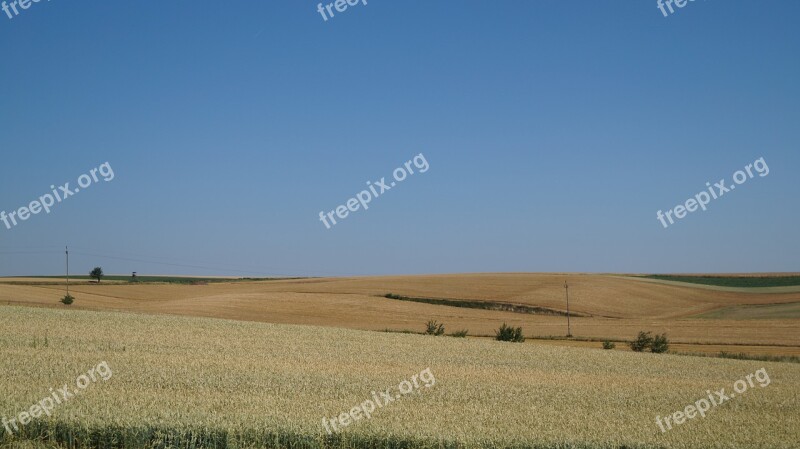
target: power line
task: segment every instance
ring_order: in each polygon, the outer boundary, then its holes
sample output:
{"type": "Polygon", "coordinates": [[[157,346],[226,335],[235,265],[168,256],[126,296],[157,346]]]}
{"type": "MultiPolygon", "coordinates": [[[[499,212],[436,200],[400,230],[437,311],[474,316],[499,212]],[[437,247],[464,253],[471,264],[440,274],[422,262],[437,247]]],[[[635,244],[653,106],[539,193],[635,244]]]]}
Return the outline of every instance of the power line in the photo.
{"type": "MultiPolygon", "coordinates": [[[[73,250],[71,254],[75,255],[133,262],[177,267],[210,270],[218,272],[231,272],[254,275],[269,276],[292,276],[285,272],[269,273],[259,270],[243,269],[243,267],[230,268],[233,266],[224,267],[216,264],[209,263],[205,265],[201,265],[188,263],[177,263],[183,261],[174,257],[156,256],[150,256],[138,255],[139,257],[124,257],[130,255],[138,256],[135,254],[127,253],[115,253],[119,255],[102,254],[98,251],[86,248],[77,247],[73,246],[73,250]],[[155,259],[162,259],[171,260],[170,262],[154,260],[155,259]]],[[[273,269],[277,271],[289,270],[307,275],[317,274],[351,276],[353,273],[338,273],[327,271],[314,271],[310,270],[285,267],[264,267],[268,269],[273,269]]],[[[0,246],[0,255],[11,254],[61,254],[64,247],[54,247],[41,247],[43,248],[63,248],[61,250],[43,251],[5,251],[0,246]]]]}
{"type": "MultiPolygon", "coordinates": [[[[269,276],[273,276],[277,274],[286,275],[286,272],[280,273],[267,273],[262,271],[237,268],[227,268],[220,266],[202,265],[186,264],[170,262],[163,262],[118,256],[77,252],[72,253],[86,256],[112,259],[144,263],[148,263],[155,264],[188,268],[194,268],[244,273],[249,274],[257,274],[269,276]]],[[[306,274],[313,273],[326,273],[330,275],[336,274],[349,276],[350,274],[327,272],[283,267],[279,268],[273,267],[265,267],[265,268],[277,270],[291,270],[295,272],[301,272],[306,274]]]]}
{"type": "Polygon", "coordinates": [[[0,251],[0,254],[52,254],[59,253],[62,251],[0,251]]]}
{"type": "Polygon", "coordinates": [[[275,275],[257,271],[230,269],[215,267],[195,265],[181,264],[143,260],[139,259],[128,258],[115,256],[111,256],[87,253],[73,251],[73,254],[81,255],[85,256],[102,258],[135,262],[171,266],[189,268],[205,269],[219,271],[226,271],[252,274],[267,275],[275,275]]]}

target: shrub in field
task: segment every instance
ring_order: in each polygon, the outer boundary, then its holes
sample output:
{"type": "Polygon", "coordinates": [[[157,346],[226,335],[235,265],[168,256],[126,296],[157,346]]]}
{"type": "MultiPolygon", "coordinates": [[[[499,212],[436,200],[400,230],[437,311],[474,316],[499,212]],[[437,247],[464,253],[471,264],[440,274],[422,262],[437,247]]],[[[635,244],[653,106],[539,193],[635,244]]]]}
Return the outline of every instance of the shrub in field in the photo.
{"type": "Polygon", "coordinates": [[[74,297],[68,294],[67,294],[59,301],[63,303],[63,304],[68,305],[72,304],[74,301],[74,297]]]}
{"type": "Polygon", "coordinates": [[[523,335],[521,327],[514,328],[506,325],[506,323],[502,323],[504,324],[497,330],[496,337],[497,341],[523,342],[525,339],[523,335]]]}
{"type": "Polygon", "coordinates": [[[467,336],[468,332],[469,331],[465,329],[463,330],[457,331],[451,334],[452,337],[464,338],[467,336]]]}
{"type": "Polygon", "coordinates": [[[429,335],[440,336],[445,333],[445,329],[443,323],[439,323],[435,320],[429,320],[426,325],[426,334],[429,335]]]}
{"type": "Polygon", "coordinates": [[[669,347],[669,342],[665,333],[660,335],[656,335],[653,339],[650,349],[652,353],[664,353],[668,351],[669,347]]]}
{"type": "Polygon", "coordinates": [[[615,343],[612,342],[608,340],[605,340],[602,345],[603,349],[610,350],[615,348],[615,343]]]}
{"type": "Polygon", "coordinates": [[[635,340],[630,343],[630,347],[633,351],[637,352],[641,352],[651,347],[654,340],[650,332],[640,331],[635,340]]]}

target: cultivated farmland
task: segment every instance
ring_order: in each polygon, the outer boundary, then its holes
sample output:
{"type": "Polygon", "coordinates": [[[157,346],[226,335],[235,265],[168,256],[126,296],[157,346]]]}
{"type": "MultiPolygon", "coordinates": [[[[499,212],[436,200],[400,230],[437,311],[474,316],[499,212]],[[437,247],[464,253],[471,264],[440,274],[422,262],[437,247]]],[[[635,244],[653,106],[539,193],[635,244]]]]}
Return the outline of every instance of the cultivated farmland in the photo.
{"type": "MultiPolygon", "coordinates": [[[[74,447],[359,447],[389,448],[410,447],[667,448],[794,448],[800,439],[800,365],[624,352],[426,336],[368,332],[356,330],[185,317],[8,306],[0,307],[0,372],[0,416],[14,416],[65,383],[74,387],[77,376],[104,360],[114,372],[106,382],[98,382],[45,416],[23,427],[23,439],[49,438],[74,447]],[[373,396],[372,392],[393,386],[428,367],[435,376],[435,385],[389,404],[370,419],[355,422],[336,437],[328,436],[320,423],[323,417],[333,417],[373,396]],[[655,423],[655,417],[668,415],[707,395],[706,390],[730,389],[735,381],[764,367],[770,376],[769,386],[755,387],[700,417],[663,434],[655,423]]],[[[5,445],[14,444],[5,434],[5,445]]]]}
{"type": "MultiPolygon", "coordinates": [[[[564,274],[465,274],[446,275],[299,279],[285,280],[219,282],[202,285],[163,284],[115,282],[92,285],[85,281],[70,288],[77,299],[73,309],[130,311],[157,314],[183,315],[288,324],[297,324],[379,331],[388,330],[421,332],[426,321],[435,319],[446,324],[448,332],[468,328],[470,336],[490,336],[503,322],[522,327],[528,337],[548,338],[566,336],[566,319],[561,315],[519,313],[389,299],[384,297],[387,293],[414,298],[443,299],[451,302],[512,304],[564,313],[565,307],[563,282],[569,280],[572,312],[572,332],[578,339],[593,340],[578,344],[599,347],[598,341],[609,339],[619,341],[630,339],[641,329],[667,333],[683,352],[743,352],[751,354],[800,355],[799,315],[800,287],[790,286],[747,288],[695,284],[628,276],[564,274]]],[[[0,304],[57,307],[64,288],[57,279],[0,279],[0,304]]]]}

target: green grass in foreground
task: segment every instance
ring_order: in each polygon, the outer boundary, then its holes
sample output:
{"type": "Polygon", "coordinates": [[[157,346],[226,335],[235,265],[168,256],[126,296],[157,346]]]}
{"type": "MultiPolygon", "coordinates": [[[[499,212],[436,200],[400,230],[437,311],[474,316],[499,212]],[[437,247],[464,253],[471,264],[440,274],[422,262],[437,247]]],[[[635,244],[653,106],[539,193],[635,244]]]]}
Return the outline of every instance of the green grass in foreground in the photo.
{"type": "Polygon", "coordinates": [[[800,286],[800,276],[690,276],[668,275],[650,275],[642,277],[660,280],[691,283],[716,286],[745,288],[750,287],[770,287],[793,286],[800,286]]]}

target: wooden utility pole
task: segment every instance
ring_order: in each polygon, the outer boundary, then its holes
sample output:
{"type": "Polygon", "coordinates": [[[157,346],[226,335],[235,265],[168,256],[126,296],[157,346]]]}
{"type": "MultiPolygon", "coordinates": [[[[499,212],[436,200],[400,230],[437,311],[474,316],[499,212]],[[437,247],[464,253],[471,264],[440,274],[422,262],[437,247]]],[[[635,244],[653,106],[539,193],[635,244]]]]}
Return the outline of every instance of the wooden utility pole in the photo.
{"type": "Polygon", "coordinates": [[[65,247],[66,251],[66,293],[68,297],[69,295],[69,257],[68,246],[65,247]]]}
{"type": "Polygon", "coordinates": [[[565,290],[566,294],[567,314],[568,330],[567,337],[572,337],[570,323],[569,299],[568,290],[568,284],[566,280],[565,281],[565,290]]]}

